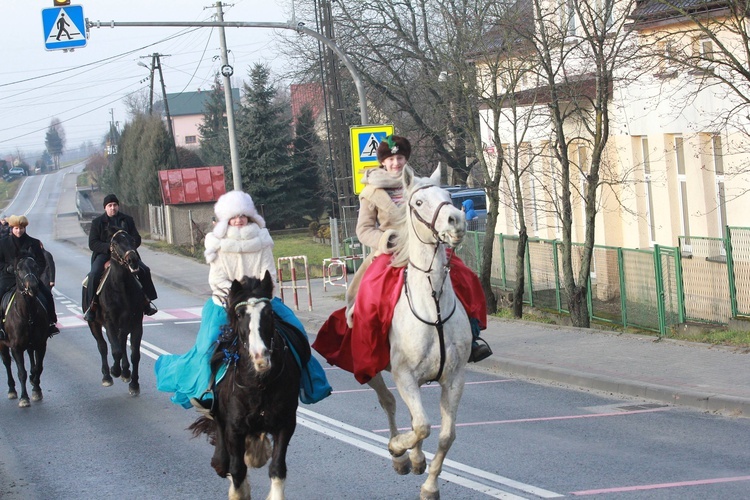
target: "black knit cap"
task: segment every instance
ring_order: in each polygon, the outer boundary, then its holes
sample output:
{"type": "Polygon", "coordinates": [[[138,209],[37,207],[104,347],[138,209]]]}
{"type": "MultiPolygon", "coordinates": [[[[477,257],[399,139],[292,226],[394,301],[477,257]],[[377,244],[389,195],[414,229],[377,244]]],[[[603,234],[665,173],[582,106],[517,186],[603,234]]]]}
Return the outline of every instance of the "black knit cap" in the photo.
{"type": "Polygon", "coordinates": [[[113,202],[119,204],[117,205],[121,204],[115,194],[109,194],[104,197],[103,203],[103,207],[104,205],[105,209],[108,204],[113,202]]]}
{"type": "Polygon", "coordinates": [[[406,160],[410,159],[411,149],[410,142],[404,137],[393,135],[389,135],[378,145],[377,152],[377,158],[380,163],[388,157],[398,154],[405,156],[406,160]]]}

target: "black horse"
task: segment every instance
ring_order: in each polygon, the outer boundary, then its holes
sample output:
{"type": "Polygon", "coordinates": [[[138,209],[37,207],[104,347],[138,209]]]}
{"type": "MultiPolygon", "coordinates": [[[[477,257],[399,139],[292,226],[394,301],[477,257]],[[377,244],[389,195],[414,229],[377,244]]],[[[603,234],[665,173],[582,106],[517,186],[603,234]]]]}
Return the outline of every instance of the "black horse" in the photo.
{"type": "MultiPolygon", "coordinates": [[[[99,297],[94,320],[89,323],[90,331],[96,340],[102,363],[102,386],[113,386],[113,377],[119,377],[125,382],[129,382],[129,391],[132,396],[140,395],[139,376],[140,348],[143,331],[143,305],[146,299],[141,285],[136,275],[139,270],[140,259],[133,239],[126,231],[116,230],[111,234],[109,267],[101,278],[99,297]],[[112,351],[113,364],[110,370],[108,364],[108,347],[103,335],[104,326],[112,351]],[[129,363],[127,355],[127,336],[130,335],[131,356],[129,363]]],[[[82,291],[82,305],[86,303],[86,292],[85,287],[82,291]]]]}
{"type": "Polygon", "coordinates": [[[220,337],[219,344],[211,361],[212,372],[216,381],[222,370],[227,372],[214,387],[213,419],[204,415],[189,427],[194,435],[207,434],[215,447],[211,465],[222,478],[231,475],[230,481],[229,498],[250,498],[250,487],[247,477],[247,467],[260,468],[271,458],[269,473],[271,480],[270,498],[284,498],[284,484],[287,472],[286,463],[287,448],[296,427],[296,415],[300,383],[300,370],[290,349],[287,338],[277,331],[271,305],[273,280],[267,271],[263,280],[245,277],[240,281],[234,280],[229,293],[227,310],[229,324],[220,337]],[[273,452],[268,439],[269,434],[273,439],[273,452]]]}
{"type": "Polygon", "coordinates": [[[19,407],[30,407],[30,402],[26,387],[27,375],[31,382],[32,388],[32,400],[37,401],[44,399],[40,382],[47,345],[49,323],[47,310],[42,302],[44,298],[39,289],[39,268],[33,257],[23,256],[17,260],[14,267],[16,282],[15,289],[8,293],[10,302],[3,301],[3,307],[6,307],[5,324],[7,339],[0,342],[0,354],[6,369],[8,380],[8,399],[14,399],[18,397],[11,369],[11,354],[16,363],[17,373],[21,387],[21,397],[18,403],[19,407]],[[29,354],[30,368],[28,374],[25,366],[25,352],[29,354]]]}

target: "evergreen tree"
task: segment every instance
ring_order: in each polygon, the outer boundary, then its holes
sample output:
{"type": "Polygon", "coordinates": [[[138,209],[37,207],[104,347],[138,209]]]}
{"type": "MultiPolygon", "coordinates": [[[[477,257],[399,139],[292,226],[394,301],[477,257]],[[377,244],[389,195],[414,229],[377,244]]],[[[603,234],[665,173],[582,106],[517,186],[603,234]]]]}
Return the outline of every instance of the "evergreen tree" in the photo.
{"type": "Polygon", "coordinates": [[[282,228],[299,217],[291,200],[300,197],[294,191],[290,150],[291,142],[291,127],[286,114],[288,103],[282,103],[277,99],[277,91],[269,82],[269,68],[257,63],[250,71],[251,82],[244,85],[245,102],[240,108],[238,115],[238,145],[240,160],[241,183],[244,190],[251,194],[258,209],[263,215],[270,228],[282,228]]]}
{"type": "Polygon", "coordinates": [[[221,165],[225,167],[225,171],[231,172],[231,162],[226,113],[226,104],[223,86],[217,77],[212,86],[209,97],[206,103],[203,122],[199,127],[201,138],[201,145],[200,156],[208,166],[221,165]]]}
{"type": "Polygon", "coordinates": [[[315,121],[311,107],[305,105],[297,118],[293,146],[293,157],[292,164],[294,197],[290,197],[290,201],[295,207],[300,219],[305,215],[317,221],[328,203],[321,188],[320,163],[320,152],[322,144],[315,130],[315,121]]]}

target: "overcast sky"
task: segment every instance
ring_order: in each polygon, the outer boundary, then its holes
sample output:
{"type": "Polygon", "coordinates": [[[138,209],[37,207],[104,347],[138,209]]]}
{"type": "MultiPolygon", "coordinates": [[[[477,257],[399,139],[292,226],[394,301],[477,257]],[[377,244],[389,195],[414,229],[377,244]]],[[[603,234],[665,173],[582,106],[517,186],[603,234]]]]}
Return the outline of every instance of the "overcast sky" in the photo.
{"type": "MultiPolygon", "coordinates": [[[[89,140],[98,145],[113,119],[122,126],[128,118],[122,100],[126,95],[148,87],[149,70],[138,65],[139,60],[149,66],[152,52],[163,54],[162,63],[167,94],[209,88],[221,63],[217,28],[123,27],[91,28],[87,45],[70,52],[46,49],[41,10],[53,7],[53,0],[2,1],[2,28],[0,32],[1,68],[0,73],[0,158],[20,150],[26,161],[33,164],[32,152],[41,152],[44,148],[45,134],[53,117],[63,122],[69,148],[74,148],[89,140]]],[[[84,16],[93,22],[211,21],[216,9],[214,0],[73,0],[72,5],[82,5],[84,16]]],[[[245,81],[248,70],[255,62],[269,64],[274,74],[285,70],[276,48],[283,37],[298,36],[294,31],[253,28],[226,28],[230,64],[234,66],[233,85],[237,77],[245,81]]],[[[292,0],[232,0],[224,9],[224,21],[287,23],[291,18],[292,0]]],[[[155,92],[161,87],[156,73],[155,92]]],[[[315,25],[309,19],[306,26],[315,25]]]]}

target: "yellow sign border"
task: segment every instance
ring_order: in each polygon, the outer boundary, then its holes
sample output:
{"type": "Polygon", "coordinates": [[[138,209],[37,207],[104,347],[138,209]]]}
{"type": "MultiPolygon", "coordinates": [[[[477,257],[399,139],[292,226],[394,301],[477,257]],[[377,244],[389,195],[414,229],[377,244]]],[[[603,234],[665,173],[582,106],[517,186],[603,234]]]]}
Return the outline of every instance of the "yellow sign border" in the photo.
{"type": "Polygon", "coordinates": [[[363,180],[365,171],[369,168],[375,168],[380,165],[377,160],[365,161],[361,161],[359,146],[359,138],[363,135],[380,134],[385,133],[384,137],[394,133],[394,127],[391,123],[390,124],[374,125],[354,126],[350,127],[350,144],[352,160],[352,169],[353,189],[355,194],[359,195],[364,187],[363,180]]]}

